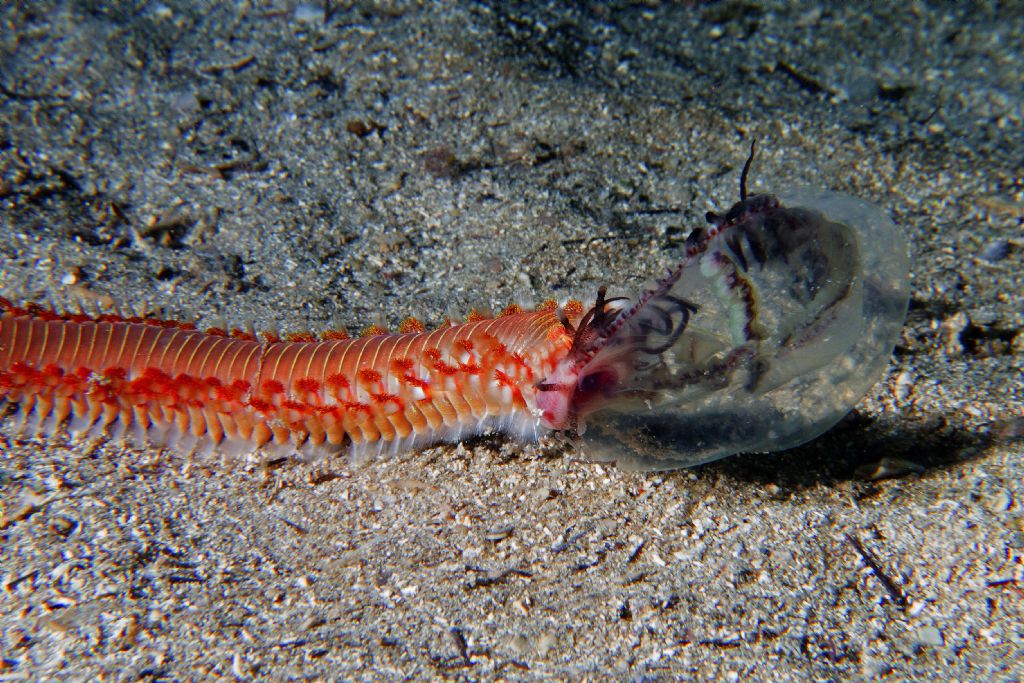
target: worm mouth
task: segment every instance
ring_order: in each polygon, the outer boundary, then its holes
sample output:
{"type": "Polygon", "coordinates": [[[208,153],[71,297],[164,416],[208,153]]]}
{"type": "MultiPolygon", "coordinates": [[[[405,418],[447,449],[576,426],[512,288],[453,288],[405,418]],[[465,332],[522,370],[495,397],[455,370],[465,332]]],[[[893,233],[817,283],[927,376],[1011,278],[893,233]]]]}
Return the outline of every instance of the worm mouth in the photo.
{"type": "Polygon", "coordinates": [[[574,430],[581,435],[586,416],[620,399],[637,397],[642,392],[634,381],[636,374],[660,364],[662,354],[675,345],[683,334],[691,317],[699,309],[696,305],[669,292],[681,273],[673,272],[659,282],[656,288],[645,292],[630,306],[626,297],[607,298],[605,286],[599,289],[594,304],[575,327],[563,315],[562,324],[573,337],[571,350],[551,374],[536,385],[536,402],[540,417],[545,426],[558,430],[574,430]]]}
{"type": "Polygon", "coordinates": [[[536,405],[539,419],[544,426],[550,429],[559,431],[573,429],[576,423],[575,414],[571,400],[573,385],[568,383],[555,381],[555,375],[537,384],[536,405]]]}

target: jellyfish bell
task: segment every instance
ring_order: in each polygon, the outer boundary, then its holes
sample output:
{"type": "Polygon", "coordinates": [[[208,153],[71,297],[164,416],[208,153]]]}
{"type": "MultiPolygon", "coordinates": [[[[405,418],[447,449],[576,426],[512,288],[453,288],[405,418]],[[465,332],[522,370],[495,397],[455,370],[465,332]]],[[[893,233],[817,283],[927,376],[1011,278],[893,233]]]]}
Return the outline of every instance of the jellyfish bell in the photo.
{"type": "Polygon", "coordinates": [[[849,412],[883,374],[904,320],[909,296],[907,241],[901,232],[877,206],[841,193],[806,189],[782,195],[746,195],[744,182],[740,201],[724,214],[708,214],[709,227],[690,234],[682,262],[631,302],[606,303],[602,295],[570,353],[549,377],[539,382],[537,403],[544,426],[571,432],[585,457],[634,469],[668,469],[691,466],[741,452],[779,451],[797,446],[822,434],[849,412]]]}

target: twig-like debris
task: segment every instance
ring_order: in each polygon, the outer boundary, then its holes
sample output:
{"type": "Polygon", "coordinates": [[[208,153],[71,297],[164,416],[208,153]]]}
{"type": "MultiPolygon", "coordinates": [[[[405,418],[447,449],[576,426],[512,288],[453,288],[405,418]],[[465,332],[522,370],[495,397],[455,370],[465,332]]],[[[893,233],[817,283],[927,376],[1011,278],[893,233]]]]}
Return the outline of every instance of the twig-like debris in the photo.
{"type": "Polygon", "coordinates": [[[642,539],[639,544],[635,548],[627,559],[627,564],[631,564],[637,560],[645,547],[646,541],[642,539]]]}
{"type": "MultiPolygon", "coordinates": [[[[517,576],[525,578],[533,577],[533,573],[526,570],[515,568],[508,568],[496,574],[489,573],[484,576],[475,578],[474,581],[467,586],[468,589],[472,589],[491,586],[499,584],[503,582],[511,576],[517,576]]],[[[475,567],[467,567],[467,571],[482,572],[486,572],[486,569],[475,567]]]]}
{"type": "Polygon", "coordinates": [[[217,74],[230,71],[238,71],[243,69],[253,63],[257,58],[253,55],[247,55],[235,61],[228,63],[215,64],[200,68],[199,71],[205,74],[217,74]]]}
{"type": "Polygon", "coordinates": [[[789,64],[781,60],[776,63],[776,68],[790,77],[806,90],[811,93],[816,94],[823,92],[830,92],[830,89],[823,85],[821,81],[798,70],[789,64]]]}
{"type": "Polygon", "coordinates": [[[908,606],[909,602],[907,594],[883,569],[881,563],[875,555],[854,535],[847,533],[846,537],[849,542],[860,555],[863,560],[882,584],[894,602],[904,611],[908,606]]]}
{"type": "Polygon", "coordinates": [[[282,516],[272,515],[272,516],[291,528],[298,532],[299,534],[304,535],[308,534],[309,530],[299,524],[288,519],[282,516]]]}
{"type": "Polygon", "coordinates": [[[450,630],[450,634],[453,640],[457,650],[466,665],[471,665],[472,663],[469,655],[467,642],[461,628],[453,627],[450,630]]]}

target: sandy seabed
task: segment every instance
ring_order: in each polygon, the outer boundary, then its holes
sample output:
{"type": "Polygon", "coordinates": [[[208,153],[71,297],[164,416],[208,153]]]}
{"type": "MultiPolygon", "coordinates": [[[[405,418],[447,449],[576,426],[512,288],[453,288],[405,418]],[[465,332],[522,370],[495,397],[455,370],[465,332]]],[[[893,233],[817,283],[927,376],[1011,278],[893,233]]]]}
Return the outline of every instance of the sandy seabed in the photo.
{"type": "Polygon", "coordinates": [[[40,301],[136,304],[203,324],[240,321],[293,331],[399,323],[409,313],[437,325],[448,315],[569,296],[591,297],[602,283],[628,291],[673,262],[688,231],[736,199],[739,173],[750,139],[762,149],[750,180],[756,192],[813,184],[853,194],[882,205],[910,237],[913,255],[911,309],[889,373],[838,427],[806,446],[781,454],[739,456],[691,470],[642,475],[576,459],[556,441],[522,445],[495,435],[353,467],[344,459],[271,468],[203,461],[112,444],[18,439],[9,416],[0,450],[0,680],[126,680],[532,680],[1021,680],[1024,676],[1024,487],[1021,483],[1024,341],[1022,94],[1024,12],[1009,3],[879,9],[878,3],[658,3],[508,4],[308,3],[70,2],[16,3],[0,8],[0,281],[4,294],[40,301]]]}

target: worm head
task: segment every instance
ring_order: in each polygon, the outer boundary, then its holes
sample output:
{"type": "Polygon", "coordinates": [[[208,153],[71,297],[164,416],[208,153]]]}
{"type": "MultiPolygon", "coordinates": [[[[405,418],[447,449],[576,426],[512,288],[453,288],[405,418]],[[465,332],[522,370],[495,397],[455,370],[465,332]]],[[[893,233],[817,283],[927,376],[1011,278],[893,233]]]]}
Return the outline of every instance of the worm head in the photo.
{"type": "Polygon", "coordinates": [[[608,359],[595,362],[601,351],[607,348],[615,329],[614,323],[620,315],[620,298],[605,299],[606,289],[601,287],[594,305],[574,328],[566,318],[562,322],[573,336],[573,346],[551,374],[538,384],[536,403],[543,425],[554,430],[580,430],[582,416],[604,402],[617,386],[626,369],[608,359]]]}
{"type": "Polygon", "coordinates": [[[585,416],[622,400],[644,398],[649,384],[644,378],[663,353],[678,340],[696,306],[671,294],[669,290],[679,274],[673,271],[653,289],[644,292],[631,306],[625,298],[605,299],[605,289],[601,287],[594,305],[575,328],[563,321],[574,337],[572,348],[551,374],[538,384],[536,404],[543,424],[550,429],[583,432],[585,416]]]}

